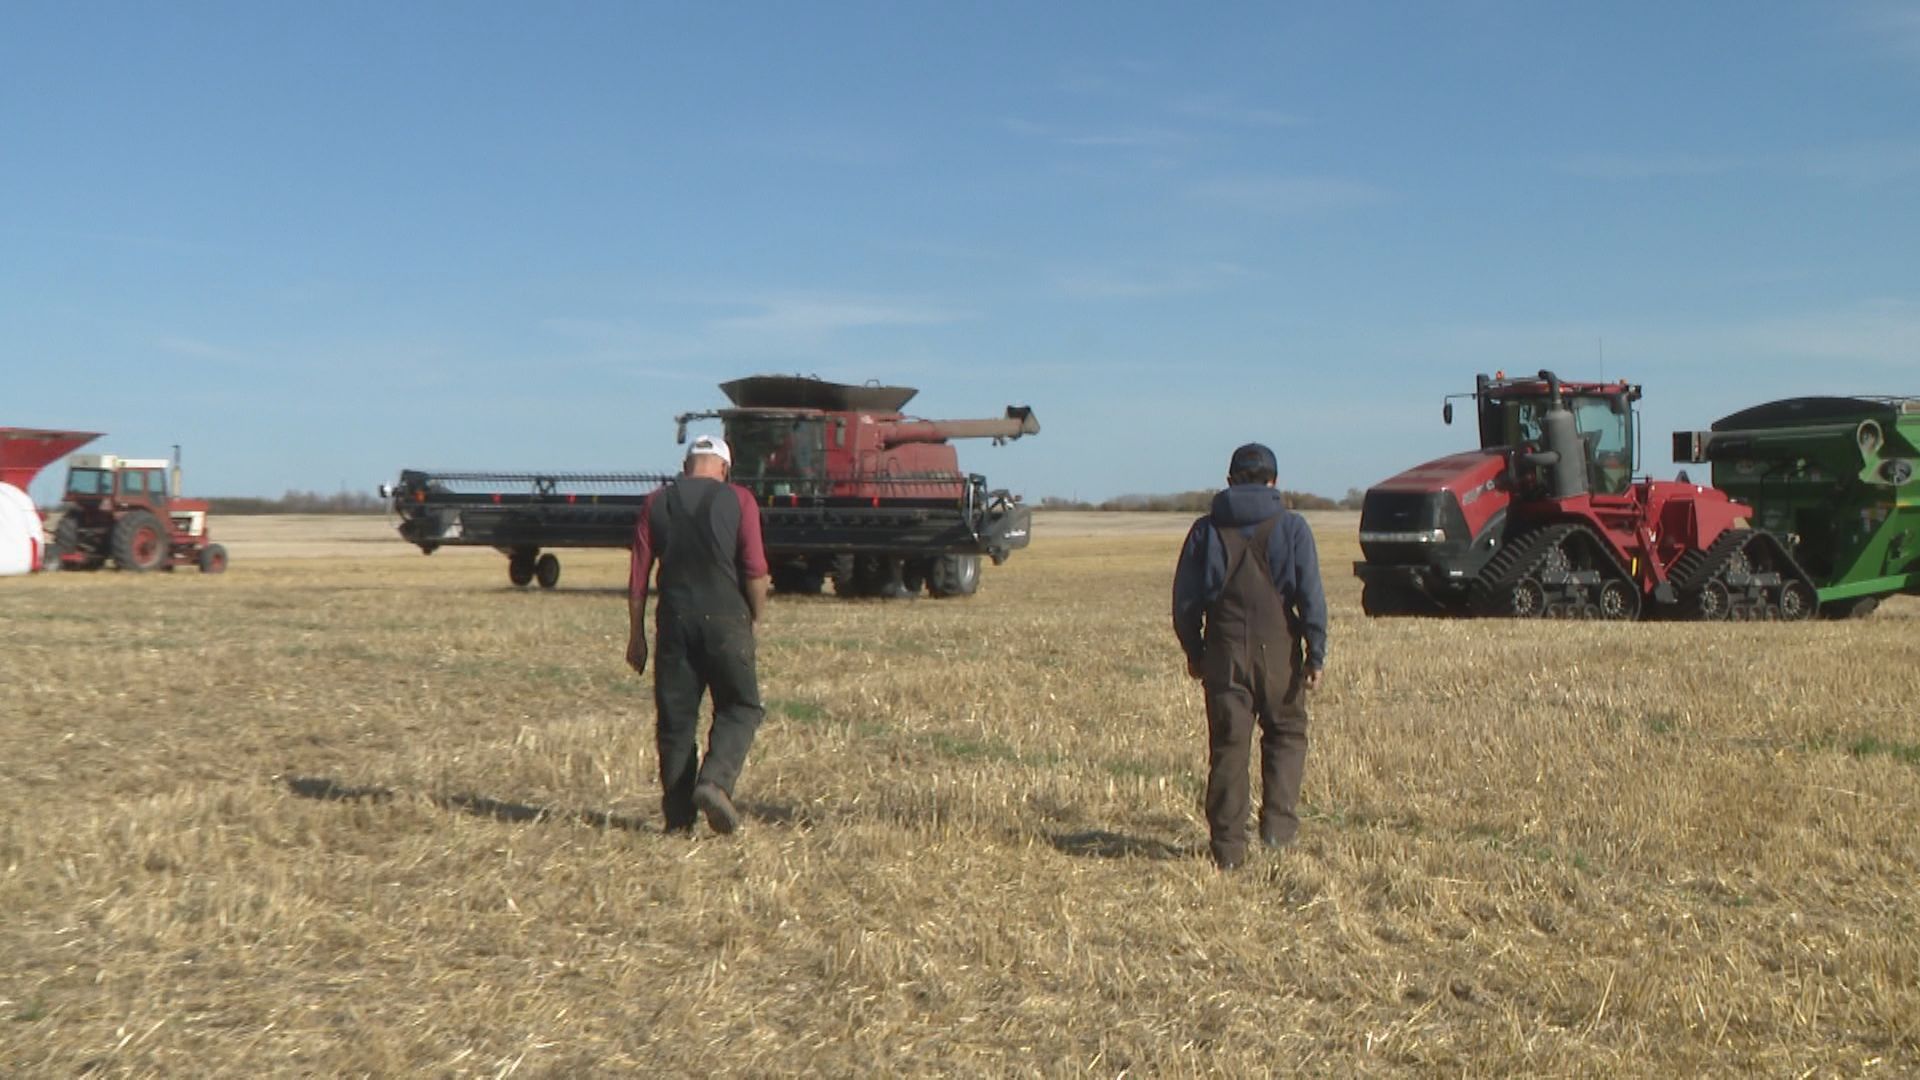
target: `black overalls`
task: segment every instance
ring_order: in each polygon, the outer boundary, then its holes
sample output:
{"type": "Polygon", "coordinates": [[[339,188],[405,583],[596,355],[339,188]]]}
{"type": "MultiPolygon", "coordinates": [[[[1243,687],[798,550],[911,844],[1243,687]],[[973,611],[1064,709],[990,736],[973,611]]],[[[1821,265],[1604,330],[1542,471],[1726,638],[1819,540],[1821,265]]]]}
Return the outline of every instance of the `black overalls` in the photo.
{"type": "Polygon", "coordinates": [[[738,548],[741,506],[729,483],[702,477],[681,477],[652,501],[649,524],[659,559],[654,682],[663,812],[667,829],[691,828],[696,816],[692,795],[697,782],[712,782],[731,795],[764,714],[758,691],[751,611],[742,588],[738,548]],[[703,762],[697,752],[701,697],[711,691],[714,713],[703,762]]]}
{"type": "Polygon", "coordinates": [[[1221,866],[1232,867],[1244,860],[1248,846],[1247,825],[1250,809],[1249,761],[1252,730],[1257,720],[1261,733],[1262,795],[1260,829],[1263,841],[1277,846],[1292,842],[1298,831],[1297,805],[1308,747],[1303,643],[1291,633],[1280,593],[1274,585],[1267,554],[1270,537],[1284,515],[1275,515],[1244,536],[1240,528],[1215,526],[1215,534],[1224,547],[1227,571],[1223,591],[1206,613],[1203,667],[1209,730],[1209,769],[1205,799],[1212,855],[1221,866]]]}

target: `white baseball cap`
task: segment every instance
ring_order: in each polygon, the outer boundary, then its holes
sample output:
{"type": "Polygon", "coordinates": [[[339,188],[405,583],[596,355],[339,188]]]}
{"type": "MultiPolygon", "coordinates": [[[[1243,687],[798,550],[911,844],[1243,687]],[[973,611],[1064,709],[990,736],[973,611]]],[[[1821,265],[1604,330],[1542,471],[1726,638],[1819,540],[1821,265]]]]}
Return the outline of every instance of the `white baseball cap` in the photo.
{"type": "Polygon", "coordinates": [[[731,465],[731,450],[724,438],[708,435],[700,435],[693,439],[686,456],[707,455],[716,456],[729,466],[731,465]]]}

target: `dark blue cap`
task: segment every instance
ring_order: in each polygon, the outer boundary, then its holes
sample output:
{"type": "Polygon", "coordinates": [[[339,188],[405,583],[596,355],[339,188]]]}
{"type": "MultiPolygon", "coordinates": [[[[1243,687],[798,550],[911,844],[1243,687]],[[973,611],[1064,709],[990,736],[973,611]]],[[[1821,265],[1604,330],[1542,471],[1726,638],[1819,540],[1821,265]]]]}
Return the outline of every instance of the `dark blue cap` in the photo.
{"type": "Polygon", "coordinates": [[[1277,459],[1272,450],[1260,443],[1248,443],[1237,448],[1233,453],[1228,472],[1230,476],[1244,475],[1256,472],[1263,472],[1277,476],[1278,472],[1277,459]]]}

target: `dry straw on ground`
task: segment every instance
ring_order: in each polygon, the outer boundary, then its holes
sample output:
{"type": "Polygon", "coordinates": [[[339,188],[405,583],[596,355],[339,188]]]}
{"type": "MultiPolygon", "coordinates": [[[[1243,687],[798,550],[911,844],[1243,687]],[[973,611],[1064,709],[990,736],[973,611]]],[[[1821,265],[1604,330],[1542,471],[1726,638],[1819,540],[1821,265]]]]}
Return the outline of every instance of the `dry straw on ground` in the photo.
{"type": "Polygon", "coordinates": [[[969,602],[778,601],[762,641],[768,720],[740,791],[749,828],[732,840],[660,835],[648,689],[621,666],[623,563],[612,553],[571,555],[560,592],[512,591],[493,553],[365,559],[406,549],[349,537],[290,559],[238,537],[230,575],[52,575],[0,583],[0,1070],[13,1075],[500,1075],[1005,1073],[1145,1075],[1435,1071],[1472,1074],[1904,1073],[1920,1068],[1920,929],[1915,894],[1920,602],[1897,601],[1866,622],[1700,626],[1368,621],[1358,615],[1351,516],[1316,517],[1335,620],[1329,685],[1316,698],[1302,843],[1222,876],[1201,855],[1201,704],[1173,649],[1165,607],[1179,523],[1111,531],[1055,519],[969,602]]]}

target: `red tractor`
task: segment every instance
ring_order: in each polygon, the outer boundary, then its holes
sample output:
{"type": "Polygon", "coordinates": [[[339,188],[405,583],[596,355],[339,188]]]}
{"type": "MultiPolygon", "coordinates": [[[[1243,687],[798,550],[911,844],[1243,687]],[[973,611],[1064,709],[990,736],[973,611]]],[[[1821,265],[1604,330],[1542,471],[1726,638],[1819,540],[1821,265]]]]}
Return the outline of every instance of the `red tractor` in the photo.
{"type": "Polygon", "coordinates": [[[64,570],[93,570],[110,560],[120,569],[141,572],[194,564],[206,573],[221,573],[229,560],[223,546],[209,542],[207,501],[179,498],[179,459],[132,459],[100,454],[77,454],[70,458],[63,514],[54,532],[54,550],[64,570]]]}
{"type": "MultiPolygon", "coordinates": [[[[1458,614],[1510,617],[1741,619],[1811,617],[1818,608],[1814,583],[1776,536],[1746,527],[1751,509],[1710,486],[1635,477],[1635,412],[1641,387],[1623,382],[1563,382],[1549,371],[1532,378],[1478,375],[1474,394],[1481,448],[1430,461],[1369,489],[1364,498],[1359,536],[1364,560],[1354,565],[1367,615],[1458,614]]],[[[1451,401],[1442,415],[1452,422],[1451,401]]]]}

